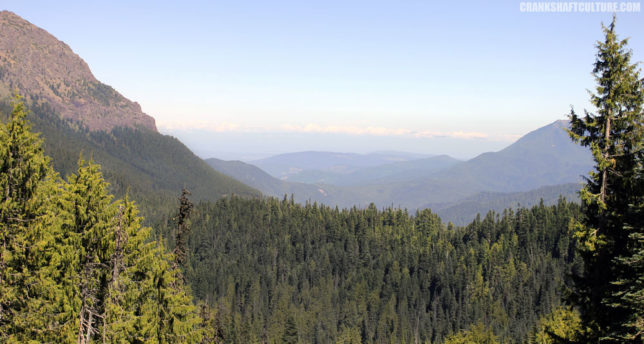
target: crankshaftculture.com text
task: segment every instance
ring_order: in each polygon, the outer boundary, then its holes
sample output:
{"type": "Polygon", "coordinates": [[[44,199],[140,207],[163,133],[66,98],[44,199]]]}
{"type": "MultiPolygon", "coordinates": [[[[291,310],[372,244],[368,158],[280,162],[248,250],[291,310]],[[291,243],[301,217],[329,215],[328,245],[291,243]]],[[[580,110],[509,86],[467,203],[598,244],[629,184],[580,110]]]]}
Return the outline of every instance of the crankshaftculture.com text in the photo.
{"type": "Polygon", "coordinates": [[[550,12],[555,13],[597,13],[606,12],[610,13],[637,12],[641,11],[641,2],[561,2],[551,1],[542,2],[536,1],[534,2],[520,2],[519,6],[520,12],[528,12],[537,13],[541,12],[546,13],[550,12]]]}

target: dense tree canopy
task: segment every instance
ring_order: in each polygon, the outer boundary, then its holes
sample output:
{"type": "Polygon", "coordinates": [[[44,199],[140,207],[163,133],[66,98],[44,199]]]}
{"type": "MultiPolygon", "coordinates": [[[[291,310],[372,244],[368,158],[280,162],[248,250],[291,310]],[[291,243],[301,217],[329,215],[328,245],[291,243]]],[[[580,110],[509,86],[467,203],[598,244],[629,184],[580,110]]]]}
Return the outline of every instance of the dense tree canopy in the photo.
{"type": "MultiPolygon", "coordinates": [[[[276,343],[297,337],[299,343],[415,343],[441,343],[446,337],[479,324],[507,343],[527,341],[541,316],[559,307],[561,286],[574,261],[574,248],[568,230],[569,222],[578,214],[578,206],[563,200],[556,206],[540,206],[497,214],[491,213],[461,229],[444,225],[436,215],[427,210],[411,215],[400,209],[357,208],[342,210],[314,204],[299,205],[288,199],[246,199],[234,197],[195,205],[191,217],[191,235],[188,242],[190,256],[187,277],[196,298],[214,307],[210,313],[217,328],[219,340],[226,343],[249,343],[254,341],[276,343]]],[[[176,226],[173,220],[161,228],[161,236],[171,239],[176,226]]]]}

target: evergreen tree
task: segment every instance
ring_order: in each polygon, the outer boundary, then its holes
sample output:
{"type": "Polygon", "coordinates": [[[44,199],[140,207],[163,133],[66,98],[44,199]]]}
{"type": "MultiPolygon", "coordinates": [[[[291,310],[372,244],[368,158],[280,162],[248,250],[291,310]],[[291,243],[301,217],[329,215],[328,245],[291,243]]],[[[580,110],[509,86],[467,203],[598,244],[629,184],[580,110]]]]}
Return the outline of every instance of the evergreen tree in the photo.
{"type": "Polygon", "coordinates": [[[173,267],[175,258],[150,239],[150,228],[142,227],[136,206],[126,196],[124,201],[114,202],[98,165],[80,159],[76,173],[71,175],[66,183],[54,172],[41,147],[41,140],[30,129],[23,104],[17,100],[7,123],[0,126],[0,343],[44,342],[51,343],[87,343],[95,341],[115,343],[174,342],[200,342],[201,332],[188,287],[183,283],[180,270],[173,267]]]}
{"type": "Polygon", "coordinates": [[[141,342],[146,339],[141,334],[146,325],[139,320],[143,315],[140,310],[146,296],[142,291],[142,287],[150,277],[144,268],[146,261],[150,261],[155,259],[152,248],[154,244],[149,241],[150,228],[142,227],[140,223],[142,219],[138,216],[138,210],[132,201],[126,196],[123,202],[119,204],[118,214],[113,229],[113,248],[109,264],[109,280],[104,309],[105,325],[103,336],[109,343],[124,343],[141,342]]]}
{"type": "Polygon", "coordinates": [[[66,256],[68,260],[66,265],[69,278],[65,280],[65,288],[68,292],[68,297],[72,304],[69,312],[76,318],[78,343],[89,343],[94,338],[101,338],[105,324],[104,312],[105,300],[108,287],[109,269],[112,254],[114,220],[117,214],[117,207],[112,201],[112,197],[107,190],[108,184],[103,180],[99,165],[79,159],[77,173],[70,176],[66,187],[66,191],[61,201],[61,205],[66,211],[63,227],[64,238],[63,243],[72,254],[66,256]]]}
{"type": "Polygon", "coordinates": [[[482,324],[477,324],[470,329],[466,331],[462,331],[458,333],[448,337],[444,342],[444,344],[495,344],[499,343],[496,337],[490,329],[486,329],[482,324]]]}
{"type": "Polygon", "coordinates": [[[581,321],[578,312],[569,308],[559,307],[546,316],[541,317],[530,342],[532,344],[552,344],[575,341],[578,333],[581,332],[581,321]]]}
{"type": "Polygon", "coordinates": [[[30,131],[30,127],[26,120],[26,111],[20,97],[15,97],[13,110],[6,124],[0,124],[0,342],[25,342],[29,340],[48,342],[58,342],[65,328],[64,296],[60,287],[56,282],[58,272],[55,265],[59,258],[55,243],[60,232],[56,208],[52,207],[59,192],[57,175],[52,170],[49,160],[43,153],[39,137],[30,131]]]}
{"type": "Polygon", "coordinates": [[[297,326],[294,318],[291,314],[287,318],[284,329],[281,342],[283,344],[298,344],[298,335],[297,326]]]}
{"type": "Polygon", "coordinates": [[[158,343],[194,343],[199,342],[202,336],[199,330],[200,320],[196,313],[188,288],[184,285],[180,278],[181,274],[173,267],[174,256],[165,252],[163,245],[159,244],[153,250],[152,260],[147,261],[145,267],[151,278],[146,279],[145,284],[141,286],[141,291],[146,297],[142,306],[142,311],[145,315],[141,336],[152,340],[158,343]]]}
{"type": "Polygon", "coordinates": [[[177,226],[175,240],[175,248],[173,252],[174,253],[175,263],[178,267],[185,268],[188,258],[188,254],[187,241],[190,230],[189,218],[193,207],[193,205],[187,197],[190,193],[187,189],[182,189],[181,195],[179,198],[180,203],[178,216],[177,217],[177,226]]]}
{"type": "Polygon", "coordinates": [[[644,343],[644,300],[642,296],[644,285],[644,266],[642,259],[644,252],[642,214],[644,187],[642,175],[642,149],[644,134],[642,106],[644,102],[644,86],[636,65],[630,63],[631,51],[627,49],[627,40],[619,40],[615,32],[615,16],[609,27],[603,27],[605,39],[597,44],[598,54],[593,70],[598,86],[590,98],[597,110],[596,114],[586,112],[584,117],[577,116],[575,112],[571,112],[571,137],[576,141],[591,148],[596,165],[581,193],[585,216],[577,227],[577,237],[581,243],[580,252],[584,262],[583,272],[575,278],[575,286],[571,299],[580,308],[583,327],[587,329],[579,342],[590,343],[644,343]]]}

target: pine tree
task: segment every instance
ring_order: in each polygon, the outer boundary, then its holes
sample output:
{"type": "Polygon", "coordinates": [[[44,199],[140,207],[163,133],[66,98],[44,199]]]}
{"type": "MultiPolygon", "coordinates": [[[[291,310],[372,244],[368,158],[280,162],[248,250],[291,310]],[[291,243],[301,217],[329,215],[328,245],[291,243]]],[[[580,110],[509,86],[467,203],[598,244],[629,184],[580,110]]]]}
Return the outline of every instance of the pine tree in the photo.
{"type": "Polygon", "coordinates": [[[199,330],[200,320],[195,310],[189,290],[180,279],[181,274],[173,267],[174,256],[165,252],[165,248],[160,243],[152,249],[152,259],[146,261],[144,267],[148,271],[149,277],[141,287],[141,291],[145,298],[140,310],[144,315],[142,319],[141,336],[152,339],[159,343],[188,343],[199,342],[202,336],[199,330]]]}
{"type": "Polygon", "coordinates": [[[0,342],[25,342],[29,340],[48,342],[59,342],[64,331],[65,318],[64,295],[56,279],[59,273],[56,268],[58,252],[55,246],[56,240],[60,233],[57,212],[54,205],[59,194],[59,181],[41,147],[42,142],[38,135],[32,133],[26,119],[26,110],[18,95],[14,101],[13,110],[6,125],[0,123],[0,342]]]}
{"type": "Polygon", "coordinates": [[[581,330],[579,314],[574,310],[569,308],[559,307],[546,316],[541,317],[530,342],[536,344],[552,344],[570,341],[575,341],[575,337],[581,330]]]}
{"type": "Polygon", "coordinates": [[[644,269],[641,258],[644,253],[642,214],[644,187],[642,173],[642,148],[644,136],[642,107],[644,103],[644,86],[636,65],[630,63],[631,51],[627,49],[627,40],[619,40],[615,32],[615,16],[609,27],[603,27],[605,39],[597,44],[598,53],[593,72],[598,83],[595,94],[591,94],[591,101],[597,110],[596,114],[586,112],[583,118],[571,111],[571,137],[576,141],[591,148],[596,165],[581,193],[585,216],[577,227],[576,235],[580,244],[580,253],[584,262],[584,271],[580,276],[576,276],[574,289],[571,300],[580,308],[582,323],[586,329],[581,343],[644,343],[644,301],[642,297],[644,269]]]}
{"type": "Polygon", "coordinates": [[[180,203],[178,216],[177,217],[177,230],[175,240],[175,248],[173,252],[176,266],[185,269],[187,264],[188,256],[187,240],[190,230],[189,218],[193,207],[193,205],[187,197],[190,193],[187,189],[182,189],[181,195],[179,198],[180,203]]]}
{"type": "Polygon", "coordinates": [[[282,337],[281,343],[286,344],[298,344],[298,332],[294,317],[291,315],[289,315],[285,324],[284,331],[282,337]]]}
{"type": "Polygon", "coordinates": [[[109,263],[109,279],[104,309],[105,328],[103,330],[103,338],[110,343],[129,343],[143,340],[139,333],[141,324],[137,322],[139,310],[144,298],[141,291],[141,287],[149,276],[142,268],[142,261],[154,259],[151,248],[153,243],[148,242],[150,229],[141,226],[137,208],[127,195],[118,205],[118,212],[113,229],[113,246],[109,263]]]}
{"type": "Polygon", "coordinates": [[[90,343],[95,338],[101,338],[105,324],[104,307],[111,254],[110,248],[113,243],[113,234],[114,220],[117,214],[117,208],[107,189],[108,185],[104,180],[100,172],[100,166],[92,162],[86,162],[80,158],[77,173],[70,176],[60,207],[66,211],[63,226],[64,239],[63,244],[69,252],[66,263],[68,279],[65,280],[65,288],[68,292],[68,298],[72,302],[69,314],[74,316],[77,329],[77,343],[90,343]]]}

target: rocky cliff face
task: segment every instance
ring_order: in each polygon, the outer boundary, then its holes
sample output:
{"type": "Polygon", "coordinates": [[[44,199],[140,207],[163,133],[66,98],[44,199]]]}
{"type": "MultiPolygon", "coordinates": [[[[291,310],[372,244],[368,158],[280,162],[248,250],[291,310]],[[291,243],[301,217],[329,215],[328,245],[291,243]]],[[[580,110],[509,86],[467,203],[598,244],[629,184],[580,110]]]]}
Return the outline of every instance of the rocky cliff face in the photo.
{"type": "Polygon", "coordinates": [[[80,122],[91,130],[109,130],[118,126],[145,128],[156,131],[155,120],[141,111],[140,105],[127,99],[111,87],[100,82],[92,74],[87,64],[64,43],[48,33],[9,11],[0,11],[0,96],[9,95],[16,90],[31,101],[47,103],[61,117],[80,122]]]}

